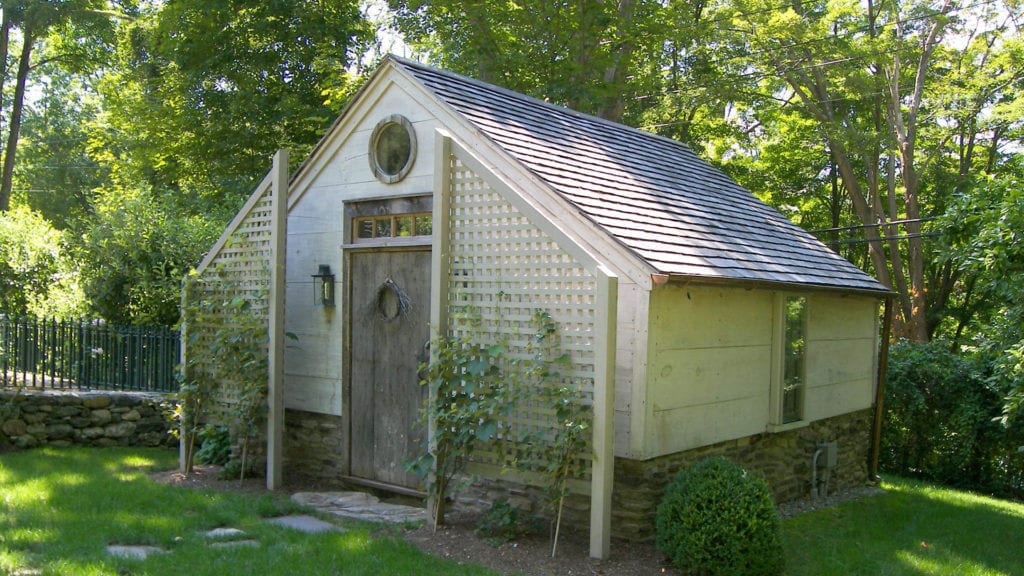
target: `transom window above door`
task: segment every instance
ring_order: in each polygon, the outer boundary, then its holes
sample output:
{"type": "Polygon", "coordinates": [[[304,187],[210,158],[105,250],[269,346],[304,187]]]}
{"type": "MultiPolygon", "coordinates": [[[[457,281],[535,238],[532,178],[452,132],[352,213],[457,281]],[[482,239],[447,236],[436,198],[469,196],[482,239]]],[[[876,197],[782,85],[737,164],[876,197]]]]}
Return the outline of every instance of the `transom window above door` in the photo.
{"type": "Polygon", "coordinates": [[[365,243],[389,243],[402,240],[417,241],[428,241],[433,232],[432,219],[432,198],[428,196],[409,197],[351,202],[346,204],[346,214],[350,219],[350,242],[354,244],[365,243]]]}

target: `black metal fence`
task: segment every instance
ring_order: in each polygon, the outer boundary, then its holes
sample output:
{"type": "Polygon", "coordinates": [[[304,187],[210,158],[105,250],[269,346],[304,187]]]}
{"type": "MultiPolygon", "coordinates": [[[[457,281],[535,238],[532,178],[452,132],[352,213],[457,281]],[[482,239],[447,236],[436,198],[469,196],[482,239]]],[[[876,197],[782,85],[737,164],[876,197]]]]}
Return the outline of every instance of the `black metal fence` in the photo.
{"type": "Polygon", "coordinates": [[[180,353],[180,340],[178,331],[160,327],[121,326],[93,320],[64,321],[27,318],[11,318],[0,316],[0,380],[4,386],[22,386],[40,388],[93,390],[122,390],[164,392],[176,392],[178,387],[175,375],[180,353]]]}

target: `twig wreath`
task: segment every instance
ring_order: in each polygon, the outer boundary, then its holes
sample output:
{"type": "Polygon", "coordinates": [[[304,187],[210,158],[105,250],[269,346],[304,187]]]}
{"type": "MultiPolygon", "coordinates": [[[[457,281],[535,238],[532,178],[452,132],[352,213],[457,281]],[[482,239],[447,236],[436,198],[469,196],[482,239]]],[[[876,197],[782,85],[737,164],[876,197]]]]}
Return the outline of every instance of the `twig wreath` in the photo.
{"type": "Polygon", "coordinates": [[[411,300],[407,294],[389,277],[377,289],[375,300],[375,307],[378,317],[386,323],[392,322],[407,314],[411,308],[411,300]]]}

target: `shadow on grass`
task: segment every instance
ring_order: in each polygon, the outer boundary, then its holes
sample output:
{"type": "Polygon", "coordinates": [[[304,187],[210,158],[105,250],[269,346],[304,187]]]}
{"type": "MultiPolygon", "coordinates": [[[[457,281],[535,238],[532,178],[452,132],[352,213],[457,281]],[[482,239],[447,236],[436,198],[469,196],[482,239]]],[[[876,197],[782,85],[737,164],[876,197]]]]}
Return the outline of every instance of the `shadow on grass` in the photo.
{"type": "Polygon", "coordinates": [[[786,521],[783,529],[788,557],[788,575],[826,574],[931,576],[944,574],[997,576],[1024,574],[1024,505],[1001,501],[986,497],[901,479],[895,479],[884,484],[885,494],[809,514],[786,521]]]}
{"type": "Polygon", "coordinates": [[[303,508],[280,496],[213,492],[173,487],[151,482],[146,474],[174,467],[177,452],[155,449],[44,449],[0,455],[0,573],[14,573],[20,569],[36,569],[48,574],[78,574],[217,575],[238,573],[259,574],[492,574],[480,568],[460,566],[423,555],[399,539],[372,537],[367,528],[353,525],[348,531],[310,534],[267,524],[263,518],[297,512],[303,508]],[[238,528],[260,544],[256,547],[212,548],[203,534],[209,529],[228,526],[238,528]],[[167,552],[141,560],[110,557],[105,548],[112,544],[157,546],[167,552]]]}

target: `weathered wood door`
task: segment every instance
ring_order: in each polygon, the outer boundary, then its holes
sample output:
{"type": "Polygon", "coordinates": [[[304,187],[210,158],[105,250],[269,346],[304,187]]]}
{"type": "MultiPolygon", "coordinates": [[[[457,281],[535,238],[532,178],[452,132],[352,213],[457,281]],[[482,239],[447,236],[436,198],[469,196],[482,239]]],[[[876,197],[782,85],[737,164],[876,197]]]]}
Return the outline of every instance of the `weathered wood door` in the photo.
{"type": "Polygon", "coordinates": [[[419,422],[419,413],[427,392],[419,385],[418,370],[429,336],[430,248],[397,251],[357,252],[352,254],[350,271],[351,365],[351,389],[349,411],[351,426],[350,469],[354,477],[415,489],[421,482],[420,477],[405,470],[405,463],[426,452],[426,427],[419,422]]]}

